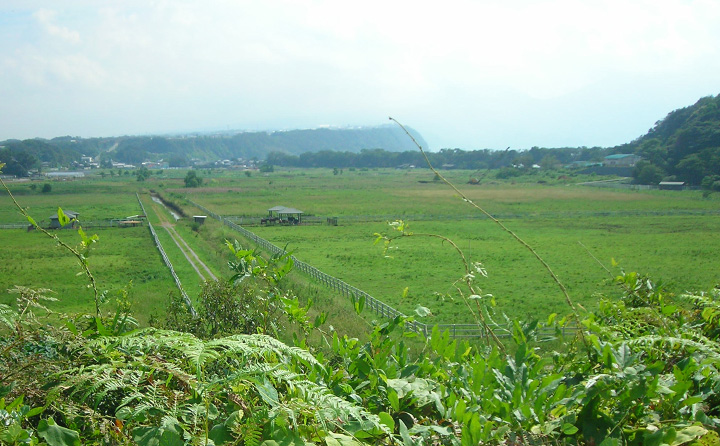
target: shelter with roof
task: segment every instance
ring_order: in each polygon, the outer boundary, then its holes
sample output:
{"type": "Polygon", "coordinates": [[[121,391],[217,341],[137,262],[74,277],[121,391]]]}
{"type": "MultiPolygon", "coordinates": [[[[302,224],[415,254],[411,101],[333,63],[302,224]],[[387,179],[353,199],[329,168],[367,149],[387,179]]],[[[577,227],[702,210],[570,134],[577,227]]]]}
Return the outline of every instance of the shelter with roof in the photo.
{"type": "Polygon", "coordinates": [[[658,186],[660,190],[684,190],[685,186],[685,182],[684,182],[683,182],[661,181],[658,186]]]}
{"type": "Polygon", "coordinates": [[[283,206],[275,206],[268,209],[269,217],[262,220],[262,223],[300,224],[302,215],[304,212],[294,208],[283,206]]]}

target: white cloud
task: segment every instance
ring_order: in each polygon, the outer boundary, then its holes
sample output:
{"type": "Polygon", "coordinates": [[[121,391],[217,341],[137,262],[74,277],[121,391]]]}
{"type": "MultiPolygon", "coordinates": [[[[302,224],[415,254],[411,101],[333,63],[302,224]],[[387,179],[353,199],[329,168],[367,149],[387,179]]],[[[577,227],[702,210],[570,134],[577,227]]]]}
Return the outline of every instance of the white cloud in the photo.
{"type": "MultiPolygon", "coordinates": [[[[10,0],[0,11],[12,11],[0,28],[0,91],[5,101],[20,102],[38,98],[37,106],[61,106],[70,92],[86,106],[75,113],[87,118],[70,123],[76,127],[59,133],[96,134],[96,129],[117,127],[119,133],[133,133],[141,122],[143,131],[231,125],[239,127],[282,125],[382,123],[388,113],[407,116],[405,123],[439,136],[432,144],[481,147],[536,126],[529,120],[523,124],[517,120],[540,115],[550,102],[576,108],[635,87],[638,97],[687,97],[685,106],[703,95],[718,93],[710,74],[720,69],[720,3],[710,0],[689,1],[669,0],[542,0],[451,0],[441,3],[369,0],[362,2],[266,0],[221,0],[205,3],[190,1],[78,1],[63,3],[35,0],[29,3],[10,0]],[[648,79],[687,79],[688,85],[663,84],[674,91],[650,91],[648,79]],[[503,121],[512,121],[512,130],[502,130],[503,121]]],[[[51,135],[46,123],[8,114],[2,116],[0,137],[51,135]],[[26,135],[12,133],[26,127],[26,135]]],[[[531,145],[552,145],[548,132],[532,133],[529,129],[522,139],[543,138],[531,145]]],[[[621,143],[628,136],[618,134],[597,144],[621,143]]],[[[660,109],[652,122],[670,110],[660,109]]],[[[645,122],[632,138],[647,128],[645,122]]],[[[603,133],[614,134],[609,126],[603,133]]]]}
{"type": "Polygon", "coordinates": [[[57,15],[56,11],[45,9],[40,9],[33,14],[36,19],[46,32],[53,37],[62,39],[63,40],[75,44],[80,42],[80,34],[76,31],[63,26],[59,26],[54,23],[56,20],[57,15]]]}

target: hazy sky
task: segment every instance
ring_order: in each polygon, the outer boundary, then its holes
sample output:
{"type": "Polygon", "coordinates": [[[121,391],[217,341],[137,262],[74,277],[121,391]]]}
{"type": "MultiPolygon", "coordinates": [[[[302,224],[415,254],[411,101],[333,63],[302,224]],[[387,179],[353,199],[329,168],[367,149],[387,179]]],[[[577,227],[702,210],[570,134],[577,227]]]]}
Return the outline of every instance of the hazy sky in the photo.
{"type": "Polygon", "coordinates": [[[701,97],[720,94],[720,3],[716,0],[555,0],[333,1],[231,0],[188,1],[110,0],[3,0],[0,4],[0,139],[71,135],[84,137],[231,129],[260,130],[386,124],[388,115],[421,132],[431,148],[491,149],[572,146],[609,146],[631,141],[672,110],[692,104],[701,97]]]}

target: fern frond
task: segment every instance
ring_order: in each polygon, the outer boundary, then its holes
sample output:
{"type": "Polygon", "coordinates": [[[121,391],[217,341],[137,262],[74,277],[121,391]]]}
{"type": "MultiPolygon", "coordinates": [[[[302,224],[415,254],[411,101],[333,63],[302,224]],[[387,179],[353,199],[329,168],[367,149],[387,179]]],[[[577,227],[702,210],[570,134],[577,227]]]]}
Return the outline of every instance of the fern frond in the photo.
{"type": "Polygon", "coordinates": [[[18,316],[18,314],[9,306],[4,304],[0,304],[0,323],[5,325],[11,329],[14,329],[18,316]]]}
{"type": "Polygon", "coordinates": [[[256,350],[256,354],[264,355],[269,353],[288,358],[294,358],[315,366],[323,367],[309,351],[298,347],[290,346],[270,336],[257,334],[251,335],[235,335],[222,339],[231,340],[236,340],[241,342],[248,346],[253,346],[256,350]]]}
{"type": "Polygon", "coordinates": [[[258,422],[254,416],[241,425],[240,423],[233,426],[232,430],[242,441],[245,446],[259,446],[261,443],[264,420],[258,422]]]}
{"type": "Polygon", "coordinates": [[[695,339],[690,339],[678,337],[672,337],[651,335],[640,337],[626,341],[629,346],[646,348],[651,347],[658,349],[664,354],[674,351],[680,350],[686,353],[693,353],[700,354],[704,357],[718,361],[720,361],[720,345],[700,335],[695,335],[695,339]]]}

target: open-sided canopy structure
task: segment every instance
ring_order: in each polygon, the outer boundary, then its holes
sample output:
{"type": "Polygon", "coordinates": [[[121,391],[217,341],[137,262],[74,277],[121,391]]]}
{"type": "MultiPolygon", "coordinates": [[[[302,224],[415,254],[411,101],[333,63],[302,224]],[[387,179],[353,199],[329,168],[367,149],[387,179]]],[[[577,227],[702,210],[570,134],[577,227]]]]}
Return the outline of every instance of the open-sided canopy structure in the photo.
{"type": "Polygon", "coordinates": [[[278,219],[281,221],[285,220],[286,221],[294,223],[299,223],[301,219],[301,216],[304,212],[294,208],[282,206],[274,206],[268,210],[270,219],[278,219]]]}

